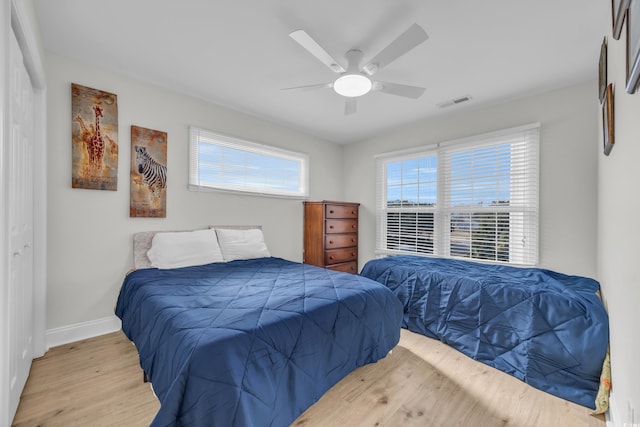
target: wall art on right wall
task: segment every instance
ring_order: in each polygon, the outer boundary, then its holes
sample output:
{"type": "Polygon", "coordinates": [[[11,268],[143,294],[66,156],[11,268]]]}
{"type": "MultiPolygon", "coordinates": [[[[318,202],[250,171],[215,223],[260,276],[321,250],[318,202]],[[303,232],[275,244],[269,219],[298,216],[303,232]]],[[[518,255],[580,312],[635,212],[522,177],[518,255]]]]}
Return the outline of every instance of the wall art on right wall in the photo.
{"type": "Polygon", "coordinates": [[[638,84],[640,81],[640,0],[632,0],[627,10],[627,55],[627,73],[626,92],[630,94],[635,93],[638,88],[638,84]]]}
{"type": "Polygon", "coordinates": [[[605,95],[607,83],[607,41],[606,36],[602,42],[599,60],[599,77],[598,94],[600,103],[602,104],[605,95]]]}
{"type": "Polygon", "coordinates": [[[603,144],[604,154],[608,156],[612,149],[615,141],[614,136],[614,113],[613,84],[608,84],[606,88],[604,99],[602,106],[603,132],[603,144]]]}
{"type": "Polygon", "coordinates": [[[626,16],[626,11],[628,7],[630,0],[612,0],[612,17],[613,33],[613,37],[616,41],[619,39],[622,31],[622,27],[626,16]]]}

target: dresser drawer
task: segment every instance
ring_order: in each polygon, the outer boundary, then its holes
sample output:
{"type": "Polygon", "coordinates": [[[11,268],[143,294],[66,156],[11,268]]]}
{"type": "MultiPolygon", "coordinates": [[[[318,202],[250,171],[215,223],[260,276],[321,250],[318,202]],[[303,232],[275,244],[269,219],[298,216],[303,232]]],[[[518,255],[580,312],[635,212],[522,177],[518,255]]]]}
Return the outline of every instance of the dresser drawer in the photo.
{"type": "Polygon", "coordinates": [[[346,248],[347,247],[357,246],[357,233],[351,233],[349,234],[329,234],[325,236],[325,248],[328,249],[346,248]]]}
{"type": "Polygon", "coordinates": [[[342,233],[357,232],[358,226],[357,219],[327,219],[326,224],[325,233],[342,233]]]}
{"type": "Polygon", "coordinates": [[[325,251],[325,264],[336,264],[351,261],[357,260],[357,248],[353,247],[355,248],[335,249],[325,251]]]}
{"type": "Polygon", "coordinates": [[[327,204],[325,207],[325,218],[358,218],[358,206],[350,206],[336,205],[327,204]]]}
{"type": "Polygon", "coordinates": [[[345,272],[355,274],[357,274],[357,262],[353,261],[354,262],[350,262],[333,265],[327,266],[326,268],[331,270],[345,272]]]}

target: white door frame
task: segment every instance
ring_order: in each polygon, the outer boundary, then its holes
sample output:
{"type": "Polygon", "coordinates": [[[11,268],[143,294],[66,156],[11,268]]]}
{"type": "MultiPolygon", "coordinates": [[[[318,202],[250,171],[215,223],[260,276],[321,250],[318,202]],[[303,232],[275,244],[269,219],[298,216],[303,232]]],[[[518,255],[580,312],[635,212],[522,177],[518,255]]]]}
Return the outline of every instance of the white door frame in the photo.
{"type": "Polygon", "coordinates": [[[9,114],[9,82],[8,67],[10,31],[14,31],[22,52],[35,92],[34,166],[35,170],[34,183],[34,313],[34,356],[42,356],[46,351],[46,301],[47,279],[47,124],[47,105],[45,73],[36,34],[32,26],[35,25],[35,15],[30,23],[27,7],[33,3],[16,0],[0,0],[0,110],[0,277],[0,427],[8,427],[11,422],[8,415],[9,395],[5,386],[8,382],[9,372],[8,338],[9,334],[8,301],[9,266],[8,219],[7,201],[8,195],[8,180],[6,164],[6,151],[10,138],[8,122],[9,114]]]}

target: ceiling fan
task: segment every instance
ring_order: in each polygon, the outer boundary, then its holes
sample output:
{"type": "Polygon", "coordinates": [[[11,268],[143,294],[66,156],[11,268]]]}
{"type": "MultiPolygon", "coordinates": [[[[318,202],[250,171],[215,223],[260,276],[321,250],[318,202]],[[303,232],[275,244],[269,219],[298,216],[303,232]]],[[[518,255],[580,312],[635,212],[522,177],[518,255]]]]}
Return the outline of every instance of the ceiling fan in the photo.
{"type": "Polygon", "coordinates": [[[357,97],[364,95],[372,91],[379,91],[395,95],[416,99],[422,95],[426,88],[372,80],[370,76],[428,39],[426,32],[417,24],[413,24],[365,65],[359,66],[363,56],[363,52],[357,49],[352,49],[346,52],[347,68],[342,67],[335,59],[310,36],[303,30],[298,30],[288,34],[292,38],[330,69],[341,76],[332,82],[288,88],[282,90],[307,90],[333,88],[335,92],[346,98],[345,109],[345,115],[354,114],[357,109],[357,97]]]}

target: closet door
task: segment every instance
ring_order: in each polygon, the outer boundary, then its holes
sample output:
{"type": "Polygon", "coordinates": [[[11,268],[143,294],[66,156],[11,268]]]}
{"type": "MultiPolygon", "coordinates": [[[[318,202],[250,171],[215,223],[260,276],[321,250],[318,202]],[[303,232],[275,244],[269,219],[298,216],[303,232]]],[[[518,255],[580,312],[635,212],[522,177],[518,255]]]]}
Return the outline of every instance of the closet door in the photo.
{"type": "Polygon", "coordinates": [[[10,249],[8,303],[9,309],[9,390],[10,396],[9,407],[11,416],[16,412],[21,392],[27,379],[33,357],[33,321],[34,315],[33,300],[34,275],[33,256],[34,167],[33,157],[34,137],[34,90],[24,64],[22,55],[16,39],[12,31],[10,54],[10,119],[9,123],[11,134],[7,158],[8,180],[8,202],[10,249]]]}

